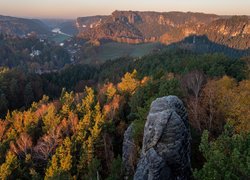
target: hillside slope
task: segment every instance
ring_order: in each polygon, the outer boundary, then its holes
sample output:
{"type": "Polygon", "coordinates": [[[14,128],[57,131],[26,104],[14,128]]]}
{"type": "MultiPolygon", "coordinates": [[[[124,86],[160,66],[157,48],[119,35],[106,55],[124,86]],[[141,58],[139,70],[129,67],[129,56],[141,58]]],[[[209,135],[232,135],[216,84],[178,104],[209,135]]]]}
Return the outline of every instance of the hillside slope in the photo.
{"type": "Polygon", "coordinates": [[[166,13],[155,12],[120,11],[114,11],[110,16],[97,16],[78,18],[76,23],[79,30],[79,37],[90,40],[96,40],[107,39],[119,42],[132,43],[132,44],[150,42],[160,42],[165,44],[169,44],[180,41],[191,35],[206,35],[211,41],[234,48],[241,49],[245,49],[249,48],[250,38],[250,22],[248,17],[244,16],[222,17],[212,14],[197,13],[187,12],[188,13],[180,12],[164,12],[166,13]]]}
{"type": "Polygon", "coordinates": [[[0,33],[15,35],[21,36],[26,35],[29,33],[34,32],[38,34],[45,34],[49,32],[49,28],[41,21],[36,19],[27,19],[14,17],[6,16],[1,16],[0,14],[0,33]]]}

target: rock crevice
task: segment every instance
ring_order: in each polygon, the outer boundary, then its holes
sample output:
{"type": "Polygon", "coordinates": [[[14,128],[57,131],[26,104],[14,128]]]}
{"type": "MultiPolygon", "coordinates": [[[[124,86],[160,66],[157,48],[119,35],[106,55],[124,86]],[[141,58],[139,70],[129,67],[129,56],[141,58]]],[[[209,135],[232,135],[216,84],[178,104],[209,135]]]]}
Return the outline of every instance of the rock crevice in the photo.
{"type": "Polygon", "coordinates": [[[150,180],[173,179],[190,179],[191,172],[190,155],[190,141],[191,139],[186,110],[182,102],[178,97],[174,96],[168,96],[166,97],[158,98],[152,102],[150,109],[144,129],[143,144],[141,155],[141,157],[138,163],[136,171],[134,175],[134,180],[150,180]]]}

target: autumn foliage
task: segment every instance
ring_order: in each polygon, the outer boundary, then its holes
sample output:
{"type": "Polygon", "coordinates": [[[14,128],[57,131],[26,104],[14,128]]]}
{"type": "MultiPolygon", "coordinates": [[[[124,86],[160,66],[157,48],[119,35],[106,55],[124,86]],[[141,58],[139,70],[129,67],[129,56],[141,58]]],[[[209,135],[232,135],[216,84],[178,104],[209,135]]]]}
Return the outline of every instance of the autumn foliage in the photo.
{"type": "MultiPolygon", "coordinates": [[[[7,111],[7,105],[4,100],[0,102],[0,109],[6,111],[6,116],[0,120],[0,179],[13,179],[17,178],[24,179],[96,179],[100,178],[123,179],[122,154],[122,145],[124,132],[129,124],[133,123],[133,137],[136,148],[132,157],[139,157],[142,143],[144,124],[152,101],[156,98],[169,95],[176,95],[181,98],[187,108],[193,137],[192,149],[194,154],[192,164],[195,170],[194,178],[201,179],[207,176],[208,172],[214,173],[212,177],[222,177],[220,172],[215,171],[219,168],[226,167],[225,173],[235,167],[237,163],[229,163],[242,161],[240,173],[235,173],[238,178],[243,172],[244,178],[247,171],[244,167],[249,154],[244,148],[248,147],[250,127],[250,82],[244,74],[246,70],[240,62],[228,61],[223,56],[215,55],[205,55],[201,61],[199,56],[175,53],[168,55],[164,54],[146,57],[142,60],[128,61],[109,62],[109,66],[99,72],[100,78],[106,79],[88,87],[82,88],[87,82],[82,80],[76,84],[77,92],[68,91],[63,87],[60,97],[49,97],[44,95],[40,101],[31,103],[28,97],[26,106],[19,110],[7,111]],[[219,164],[212,156],[223,159],[223,164],[219,164]],[[113,67],[119,73],[115,74],[107,68],[113,67]],[[238,67],[242,68],[239,74],[235,73],[238,67]],[[230,131],[224,128],[230,125],[230,131]],[[234,63],[238,66],[229,65],[234,63]],[[126,64],[122,66],[118,63],[126,64]],[[201,152],[199,153],[199,143],[201,152]],[[245,153],[241,157],[240,153],[245,153]]],[[[55,82],[57,78],[64,77],[61,83],[66,82],[67,86],[72,85],[67,81],[76,70],[73,69],[69,76],[63,75],[45,77],[55,82]]],[[[3,89],[11,95],[15,93],[18,83],[12,79],[10,88],[3,89]]],[[[0,100],[6,99],[5,94],[0,91],[0,100]]],[[[26,93],[30,91],[29,85],[26,86],[26,93]]],[[[51,90],[53,93],[53,85],[51,84],[51,90]]],[[[228,177],[234,177],[234,175],[229,174],[228,177]]],[[[78,79],[82,79],[81,74],[78,79]]],[[[137,164],[136,159],[133,164],[137,164]]]]}

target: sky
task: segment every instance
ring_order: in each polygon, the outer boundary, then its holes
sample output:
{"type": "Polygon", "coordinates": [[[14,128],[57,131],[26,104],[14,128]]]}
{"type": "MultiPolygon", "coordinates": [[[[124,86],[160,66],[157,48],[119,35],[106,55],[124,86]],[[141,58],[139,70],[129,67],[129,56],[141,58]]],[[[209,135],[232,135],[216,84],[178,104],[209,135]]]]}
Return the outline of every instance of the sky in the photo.
{"type": "Polygon", "coordinates": [[[22,17],[39,18],[65,18],[69,19],[83,16],[100,15],[106,15],[110,14],[115,10],[127,10],[150,11],[158,11],[162,12],[175,11],[181,11],[188,12],[186,11],[197,12],[212,13],[220,15],[250,15],[250,0],[0,0],[0,14],[5,15],[22,17]]]}

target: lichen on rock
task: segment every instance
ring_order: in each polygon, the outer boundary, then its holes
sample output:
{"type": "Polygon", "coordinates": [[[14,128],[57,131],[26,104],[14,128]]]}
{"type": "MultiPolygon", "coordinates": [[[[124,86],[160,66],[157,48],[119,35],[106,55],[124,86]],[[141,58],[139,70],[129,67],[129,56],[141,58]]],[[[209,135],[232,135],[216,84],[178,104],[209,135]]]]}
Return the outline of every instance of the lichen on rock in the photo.
{"type": "Polygon", "coordinates": [[[141,155],[134,177],[135,180],[149,180],[172,179],[189,179],[191,174],[190,151],[190,143],[191,137],[188,122],[187,113],[185,108],[182,102],[178,97],[174,96],[165,96],[167,97],[158,98],[152,102],[145,126],[144,131],[143,141],[143,145],[141,155]]]}

